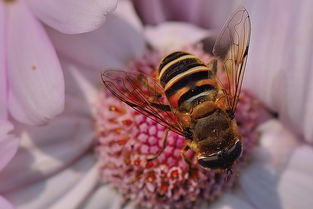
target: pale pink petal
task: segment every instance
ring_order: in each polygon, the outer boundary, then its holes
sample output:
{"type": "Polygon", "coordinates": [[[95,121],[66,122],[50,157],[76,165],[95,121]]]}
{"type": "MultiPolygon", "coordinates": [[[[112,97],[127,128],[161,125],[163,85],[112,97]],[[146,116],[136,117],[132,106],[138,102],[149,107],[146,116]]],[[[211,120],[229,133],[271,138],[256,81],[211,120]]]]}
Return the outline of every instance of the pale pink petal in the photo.
{"type": "Polygon", "coordinates": [[[163,8],[162,2],[159,0],[150,0],[149,2],[140,0],[133,0],[134,5],[140,18],[141,18],[144,23],[151,24],[158,24],[162,22],[166,21],[166,16],[165,12],[163,8]]]}
{"type": "MultiPolygon", "coordinates": [[[[100,186],[86,202],[83,206],[82,209],[104,209],[102,208],[111,209],[118,209],[122,208],[123,199],[121,195],[117,193],[117,191],[113,188],[109,186],[103,185],[104,186],[100,186]]],[[[125,209],[135,209],[134,207],[130,207],[133,205],[129,204],[125,209]]]]}
{"type": "Polygon", "coordinates": [[[117,0],[27,0],[32,10],[39,19],[48,25],[63,33],[70,33],[68,34],[88,32],[92,30],[97,29],[105,20],[105,16],[116,8],[117,4],[117,0]]]}
{"type": "Polygon", "coordinates": [[[271,0],[259,1],[253,0],[246,3],[250,13],[252,25],[251,48],[249,55],[245,83],[248,88],[274,110],[280,114],[280,118],[287,124],[289,128],[303,137],[308,141],[313,142],[313,131],[312,127],[313,119],[312,115],[313,113],[313,87],[312,83],[313,73],[313,64],[312,60],[313,54],[313,30],[310,29],[313,16],[312,10],[313,2],[305,0],[297,1],[287,0],[269,1],[271,0]]]}
{"type": "Polygon", "coordinates": [[[10,134],[9,133],[13,128],[12,124],[6,121],[4,121],[0,120],[0,171],[4,168],[13,157],[16,153],[19,144],[19,140],[17,138],[10,134]]]}
{"type": "Polygon", "coordinates": [[[260,146],[256,150],[254,156],[256,161],[260,162],[275,175],[279,174],[283,170],[284,170],[294,149],[300,145],[299,139],[286,127],[279,121],[274,119],[268,121],[260,126],[258,130],[261,133],[259,141],[260,141],[260,146]]]}
{"type": "Polygon", "coordinates": [[[5,199],[1,196],[0,197],[0,208],[3,209],[14,209],[13,205],[10,203],[5,199]]]}
{"type": "Polygon", "coordinates": [[[289,161],[290,156],[292,155],[292,151],[298,147],[297,138],[277,120],[273,120],[264,124],[260,129],[261,134],[260,141],[260,146],[256,148],[256,149],[248,167],[240,174],[240,191],[247,201],[256,206],[256,208],[281,208],[280,193],[277,189],[280,175],[284,172],[289,161]]]}
{"type": "MultiPolygon", "coordinates": [[[[226,193],[222,195],[222,197],[212,204],[210,208],[219,209],[254,209],[253,205],[250,204],[244,200],[241,199],[238,194],[234,193],[226,193]]],[[[201,209],[205,209],[209,207],[208,206],[207,204],[202,206],[201,209]]]]}
{"type": "Polygon", "coordinates": [[[302,146],[295,150],[295,151],[291,157],[290,161],[285,171],[282,175],[278,184],[277,191],[278,189],[280,200],[281,200],[282,208],[290,209],[293,208],[312,208],[313,202],[312,193],[313,195],[313,168],[312,164],[313,154],[313,150],[311,146],[302,146]]]}
{"type": "Polygon", "coordinates": [[[73,114],[85,114],[91,116],[96,114],[96,111],[99,94],[99,90],[104,88],[100,78],[100,72],[91,72],[85,67],[83,67],[70,60],[66,59],[62,59],[62,65],[63,69],[67,69],[64,72],[66,83],[65,81],[66,91],[66,99],[65,103],[67,108],[66,111],[70,112],[74,111],[73,114]]]}
{"type": "Polygon", "coordinates": [[[48,27],[49,34],[58,52],[62,55],[84,65],[88,69],[96,69],[98,73],[108,68],[120,68],[125,66],[130,60],[134,59],[134,57],[142,55],[145,49],[144,37],[126,21],[122,18],[117,16],[112,15],[107,18],[106,23],[102,27],[95,31],[88,33],[76,35],[68,35],[62,34],[48,27]]]}
{"type": "MultiPolygon", "coordinates": [[[[5,49],[4,47],[0,47],[0,118],[7,118],[7,74],[5,64],[5,49]]],[[[0,2],[0,46],[4,46],[5,44],[5,17],[4,6],[2,2],[0,2]]]]}
{"type": "Polygon", "coordinates": [[[176,50],[188,44],[194,43],[208,36],[213,35],[209,31],[205,30],[193,25],[187,23],[171,22],[167,22],[156,26],[147,26],[145,29],[145,34],[147,39],[152,46],[158,49],[163,50],[176,50]]]}
{"type": "Polygon", "coordinates": [[[8,23],[8,47],[8,72],[10,88],[9,97],[9,105],[10,111],[14,118],[21,122],[29,124],[43,124],[56,115],[62,112],[64,104],[64,81],[62,71],[54,49],[43,28],[37,20],[33,17],[28,8],[24,5],[24,1],[18,1],[13,4],[8,4],[8,10],[9,14],[8,23]]]}
{"type": "Polygon", "coordinates": [[[134,8],[134,6],[131,1],[125,0],[127,1],[124,0],[120,1],[119,0],[118,6],[115,12],[113,13],[121,17],[127,21],[134,27],[138,30],[140,31],[143,30],[143,25],[134,8]]]}
{"type": "MultiPolygon", "coordinates": [[[[99,165],[95,164],[86,174],[80,181],[73,185],[73,188],[64,195],[49,208],[52,209],[60,209],[58,208],[74,209],[79,208],[90,195],[93,195],[94,190],[96,189],[100,182],[100,173],[99,165]]],[[[102,205],[103,208],[106,205],[102,205]]]]}
{"type": "Polygon", "coordinates": [[[225,21],[226,17],[231,13],[231,11],[235,6],[235,2],[231,2],[228,0],[192,0],[194,1],[186,0],[174,0],[170,1],[166,0],[155,0],[151,1],[139,0],[133,0],[136,10],[141,18],[145,24],[159,24],[165,21],[183,21],[192,23],[202,27],[211,28],[220,28],[225,21]]]}
{"type": "MultiPolygon", "coordinates": [[[[19,209],[48,209],[72,190],[79,182],[83,180],[85,175],[90,171],[94,164],[94,158],[90,153],[89,155],[85,155],[66,169],[59,172],[55,173],[47,179],[43,179],[37,182],[30,182],[29,184],[14,190],[15,191],[7,192],[3,195],[19,209]]],[[[67,207],[62,207],[59,209],[67,209],[67,207]]],[[[47,163],[46,166],[50,166],[47,163]]]]}
{"type": "Polygon", "coordinates": [[[12,192],[14,193],[21,188],[33,183],[46,179],[50,176],[64,169],[74,163],[89,151],[93,143],[94,134],[93,123],[91,118],[83,113],[79,114],[73,114],[65,112],[62,116],[58,117],[54,120],[49,125],[41,127],[30,127],[24,126],[20,127],[16,127],[16,132],[19,133],[21,140],[20,148],[17,154],[9,164],[0,174],[0,182],[2,182],[0,188],[0,193],[7,192],[12,192]]]}

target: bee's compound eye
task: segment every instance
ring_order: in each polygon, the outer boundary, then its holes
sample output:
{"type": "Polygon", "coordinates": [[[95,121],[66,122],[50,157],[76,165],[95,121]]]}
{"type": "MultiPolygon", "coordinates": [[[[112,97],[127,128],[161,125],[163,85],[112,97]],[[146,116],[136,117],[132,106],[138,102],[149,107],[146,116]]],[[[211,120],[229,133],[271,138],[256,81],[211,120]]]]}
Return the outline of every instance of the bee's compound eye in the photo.
{"type": "Polygon", "coordinates": [[[198,159],[198,163],[203,167],[209,169],[218,169],[223,168],[224,163],[226,163],[222,160],[224,159],[219,158],[218,154],[214,154],[216,155],[206,156],[200,156],[198,159]]]}
{"type": "Polygon", "coordinates": [[[238,140],[227,152],[227,160],[232,162],[239,158],[240,154],[241,156],[242,150],[242,143],[238,140]]]}
{"type": "Polygon", "coordinates": [[[203,167],[209,169],[224,169],[229,167],[233,164],[236,159],[238,159],[241,154],[242,150],[242,143],[238,140],[231,148],[225,151],[221,151],[210,155],[208,156],[202,156],[198,157],[198,163],[203,167]]]}

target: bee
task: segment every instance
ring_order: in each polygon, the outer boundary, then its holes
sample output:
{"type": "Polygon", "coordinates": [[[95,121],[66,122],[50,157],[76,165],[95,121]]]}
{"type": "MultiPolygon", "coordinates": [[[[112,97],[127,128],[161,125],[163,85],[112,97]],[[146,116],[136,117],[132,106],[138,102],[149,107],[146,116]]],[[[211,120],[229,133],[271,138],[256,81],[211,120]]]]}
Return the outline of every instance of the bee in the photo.
{"type": "Polygon", "coordinates": [[[183,158],[188,162],[185,157],[185,152],[191,149],[196,153],[198,162],[203,168],[217,170],[229,169],[242,152],[242,142],[235,118],[235,114],[241,89],[248,54],[251,25],[249,15],[245,8],[238,8],[226,22],[215,42],[212,53],[215,57],[207,64],[195,55],[182,51],[175,51],[163,58],[157,70],[155,78],[139,72],[135,73],[115,70],[108,70],[101,74],[104,85],[114,96],[144,115],[154,120],[167,128],[164,135],[160,152],[148,160],[155,160],[165,149],[168,130],[172,131],[186,138],[186,144],[182,151],[183,158]],[[222,79],[222,75],[226,75],[226,79],[222,79]]]}

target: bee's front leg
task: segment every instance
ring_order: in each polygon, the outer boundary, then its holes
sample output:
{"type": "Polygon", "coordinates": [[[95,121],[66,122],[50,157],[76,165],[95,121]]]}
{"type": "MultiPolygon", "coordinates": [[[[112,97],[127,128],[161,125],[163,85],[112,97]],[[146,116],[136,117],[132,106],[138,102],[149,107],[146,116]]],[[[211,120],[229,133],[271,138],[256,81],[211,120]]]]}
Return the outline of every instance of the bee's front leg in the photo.
{"type": "Polygon", "coordinates": [[[160,151],[155,155],[151,157],[149,157],[148,156],[147,161],[152,161],[156,159],[162,154],[166,147],[166,145],[168,133],[169,130],[167,128],[164,132],[162,140],[162,146],[160,151]]]}

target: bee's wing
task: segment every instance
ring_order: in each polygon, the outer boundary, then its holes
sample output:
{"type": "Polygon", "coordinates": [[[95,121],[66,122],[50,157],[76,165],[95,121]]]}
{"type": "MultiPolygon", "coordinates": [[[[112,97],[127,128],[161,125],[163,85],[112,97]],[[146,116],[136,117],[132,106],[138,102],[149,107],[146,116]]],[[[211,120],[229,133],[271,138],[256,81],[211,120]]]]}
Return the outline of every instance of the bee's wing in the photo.
{"type": "Polygon", "coordinates": [[[238,8],[233,14],[227,21],[224,26],[214,45],[212,53],[216,56],[222,59],[223,63],[223,69],[226,73],[227,78],[225,79],[220,78],[219,80],[221,83],[227,98],[228,103],[230,110],[234,113],[237,105],[241,89],[247,58],[250,38],[251,26],[249,15],[245,8],[238,8]]]}
{"type": "Polygon", "coordinates": [[[152,78],[142,73],[131,73],[123,71],[117,70],[108,70],[102,73],[102,80],[107,89],[116,97],[136,110],[146,116],[150,118],[164,126],[169,129],[181,135],[184,135],[184,131],[182,126],[180,122],[175,114],[170,108],[169,104],[164,94],[163,88],[152,78]]]}

